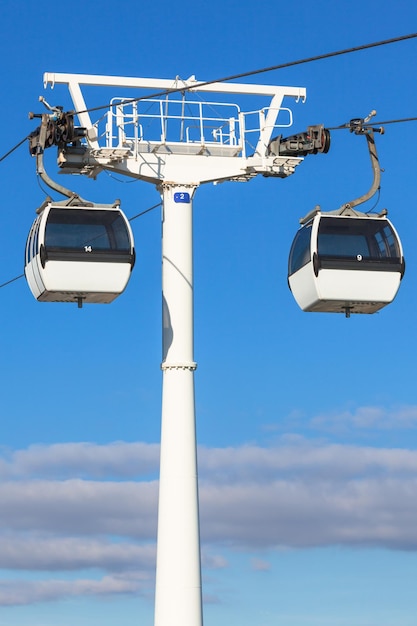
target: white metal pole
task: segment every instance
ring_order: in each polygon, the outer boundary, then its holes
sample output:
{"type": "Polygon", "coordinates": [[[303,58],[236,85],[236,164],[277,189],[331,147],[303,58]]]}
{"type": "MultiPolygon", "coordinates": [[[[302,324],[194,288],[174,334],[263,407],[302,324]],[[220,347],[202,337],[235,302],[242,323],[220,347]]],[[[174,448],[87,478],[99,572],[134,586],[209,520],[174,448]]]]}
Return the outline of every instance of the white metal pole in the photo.
{"type": "Polygon", "coordinates": [[[163,388],[157,553],[155,611],[155,626],[203,626],[200,550],[194,391],[194,372],[196,365],[193,359],[193,278],[192,255],[192,198],[195,186],[162,184],[161,189],[163,200],[162,255],[163,317],[163,388]]]}

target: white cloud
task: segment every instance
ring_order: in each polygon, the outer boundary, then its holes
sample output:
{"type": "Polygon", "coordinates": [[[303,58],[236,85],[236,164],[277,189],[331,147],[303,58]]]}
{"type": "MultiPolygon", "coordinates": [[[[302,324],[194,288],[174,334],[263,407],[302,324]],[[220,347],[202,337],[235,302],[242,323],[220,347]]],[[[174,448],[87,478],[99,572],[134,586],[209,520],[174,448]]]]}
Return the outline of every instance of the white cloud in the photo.
{"type": "MultiPolygon", "coordinates": [[[[382,449],[332,444],[315,444],[299,437],[294,439],[286,437],[276,447],[262,447],[254,445],[215,449],[199,448],[199,469],[202,476],[209,476],[213,482],[247,478],[253,480],[258,473],[263,481],[265,474],[275,475],[279,472],[311,472],[315,474],[337,470],[337,475],[351,475],[353,470],[359,473],[373,471],[401,471],[414,472],[417,467],[417,451],[398,449],[382,449]]],[[[0,476],[5,480],[23,481],[27,478],[43,480],[63,483],[68,477],[75,486],[74,478],[82,478],[87,484],[89,478],[97,480],[140,480],[149,482],[158,476],[159,445],[155,444],[118,442],[113,444],[103,445],[83,443],[72,443],[31,446],[27,449],[10,452],[6,450],[0,451],[0,476]]],[[[381,413],[380,409],[363,408],[354,414],[343,414],[341,419],[363,421],[365,415],[381,413]]],[[[410,407],[402,412],[402,421],[411,420],[415,409],[410,407]]],[[[389,419],[400,419],[399,414],[395,413],[389,419]]]]}
{"type": "Polygon", "coordinates": [[[5,569],[39,571],[71,571],[81,569],[96,568],[111,572],[134,570],[148,571],[153,572],[155,565],[155,543],[139,545],[130,541],[120,542],[115,542],[105,538],[53,537],[45,536],[7,533],[0,536],[0,569],[5,569]]]}
{"type": "Polygon", "coordinates": [[[200,473],[205,480],[206,475],[211,483],[228,483],[238,481],[261,482],[289,476],[304,476],[310,480],[316,477],[330,477],[333,481],[362,476],[405,475],[417,475],[417,451],[413,450],[363,447],[337,444],[317,444],[298,438],[296,443],[283,444],[268,448],[251,445],[234,448],[212,449],[200,448],[199,453],[200,473]]]}
{"type": "Polygon", "coordinates": [[[52,580],[28,581],[0,581],[0,606],[15,606],[28,605],[48,601],[54,601],[79,596],[108,596],[116,594],[138,594],[147,589],[147,582],[137,576],[106,576],[99,580],[89,579],[80,579],[72,581],[51,579],[52,580]]]}
{"type": "Polygon", "coordinates": [[[33,445],[24,450],[19,450],[12,452],[3,451],[3,457],[0,461],[0,476],[9,477],[22,477],[27,476],[41,478],[50,476],[55,478],[78,477],[108,478],[110,476],[125,477],[129,478],[145,476],[158,473],[159,464],[159,444],[115,442],[107,445],[99,445],[85,442],[48,445],[33,445]]]}
{"type": "Polygon", "coordinates": [[[314,428],[326,430],[338,431],[348,428],[354,428],[363,430],[370,429],[379,429],[383,430],[400,429],[407,429],[414,428],[417,424],[417,405],[403,406],[389,407],[369,406],[359,407],[353,411],[343,411],[319,415],[313,418],[310,423],[314,428]]]}
{"type": "Polygon", "coordinates": [[[144,539],[154,539],[156,530],[157,483],[109,482],[86,481],[79,479],[74,480],[58,481],[37,480],[33,481],[11,481],[0,484],[0,525],[2,529],[78,534],[105,534],[129,536],[144,539]]]}
{"type": "MultiPolygon", "coordinates": [[[[203,543],[203,567],[216,569],[229,566],[221,551],[226,548],[245,551],[253,555],[261,549],[266,558],[251,563],[254,568],[268,569],[268,550],[336,545],[353,546],[374,546],[404,550],[417,550],[417,450],[349,446],[310,442],[299,438],[283,440],[278,446],[268,448],[252,445],[223,449],[199,448],[201,532],[203,543]]],[[[0,483],[0,566],[3,570],[71,572],[73,577],[80,571],[93,570],[107,574],[99,581],[84,579],[71,582],[59,580],[19,583],[20,595],[14,592],[16,583],[5,581],[0,586],[0,604],[26,603],[66,597],[76,594],[136,593],[152,579],[154,572],[158,483],[154,480],[128,481],[128,466],[123,463],[125,445],[127,455],[146,449],[146,444],[119,444],[106,446],[81,446],[89,451],[83,458],[83,473],[100,476],[103,480],[30,478],[32,468],[35,475],[69,471],[69,460],[77,456],[77,444],[43,447],[44,455],[32,448],[16,452],[4,458],[9,478],[0,483]],[[120,470],[120,482],[113,477],[120,470]],[[95,468],[94,449],[98,454],[95,468]]],[[[150,448],[147,467],[153,467],[155,450],[150,448]]]]}
{"type": "MultiPolygon", "coordinates": [[[[113,573],[122,572],[131,572],[138,570],[154,575],[156,556],[156,542],[139,544],[132,541],[113,541],[109,538],[61,537],[35,534],[9,533],[0,534],[0,570],[53,571],[69,571],[93,569],[99,569],[113,573]]],[[[228,562],[223,556],[203,549],[202,554],[202,563],[205,568],[214,570],[228,568],[228,562]]]]}
{"type": "Polygon", "coordinates": [[[253,558],[251,561],[251,566],[253,570],[258,571],[268,571],[272,568],[270,562],[263,559],[257,558],[253,558]]]}
{"type": "Polygon", "coordinates": [[[335,545],[356,546],[376,546],[397,549],[417,550],[417,530],[415,523],[417,512],[417,479],[405,481],[401,479],[363,479],[344,482],[329,480],[277,480],[266,484],[207,486],[201,490],[202,536],[206,541],[217,542],[242,549],[289,547],[309,547],[335,545]]]}

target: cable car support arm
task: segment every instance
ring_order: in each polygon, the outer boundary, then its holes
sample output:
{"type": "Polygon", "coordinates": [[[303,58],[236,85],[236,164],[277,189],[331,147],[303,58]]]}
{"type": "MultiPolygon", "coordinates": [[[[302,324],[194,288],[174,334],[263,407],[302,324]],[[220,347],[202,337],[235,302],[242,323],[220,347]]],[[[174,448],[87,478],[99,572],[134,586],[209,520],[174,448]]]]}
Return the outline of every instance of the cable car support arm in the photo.
{"type": "Polygon", "coordinates": [[[34,132],[29,135],[29,142],[31,155],[36,157],[36,171],[47,186],[61,194],[71,199],[76,198],[83,202],[85,201],[77,194],[51,179],[46,171],[44,163],[44,153],[46,148],[59,144],[60,139],[68,140],[74,138],[73,118],[71,114],[63,113],[61,107],[52,107],[41,97],[40,99],[43,103],[52,113],[35,114],[33,113],[28,114],[30,119],[37,117],[41,117],[41,124],[34,132]]]}
{"type": "Polygon", "coordinates": [[[383,127],[377,128],[366,125],[375,114],[376,116],[376,111],[372,111],[365,119],[359,118],[352,119],[349,123],[350,132],[352,132],[358,135],[365,135],[366,139],[373,172],[373,182],[368,192],[356,199],[345,204],[340,208],[345,209],[352,208],[365,202],[374,196],[374,195],[380,187],[381,171],[374,138],[374,133],[376,132],[381,134],[385,133],[383,127]]]}
{"type": "Polygon", "coordinates": [[[59,193],[70,198],[76,195],[70,190],[52,180],[46,172],[44,164],[44,154],[47,134],[47,130],[50,119],[48,114],[42,114],[42,121],[39,130],[39,136],[36,151],[36,168],[37,172],[45,184],[59,193]]]}

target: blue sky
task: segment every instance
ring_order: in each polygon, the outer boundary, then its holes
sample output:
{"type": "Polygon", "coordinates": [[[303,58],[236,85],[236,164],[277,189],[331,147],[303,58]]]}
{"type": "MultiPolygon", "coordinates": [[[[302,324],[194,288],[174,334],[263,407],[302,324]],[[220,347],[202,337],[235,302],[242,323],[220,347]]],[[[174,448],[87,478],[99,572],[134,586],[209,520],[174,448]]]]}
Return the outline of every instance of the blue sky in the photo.
{"type": "MultiPolygon", "coordinates": [[[[309,315],[299,310],[287,287],[287,255],[300,218],[317,204],[330,211],[368,190],[372,178],[364,141],[346,131],[334,131],[329,154],[308,157],[287,180],[257,178],[246,184],[205,185],[197,190],[194,202],[195,351],[205,625],[261,626],[417,626],[415,582],[417,574],[417,404],[415,379],[417,283],[414,124],[387,124],[385,135],[376,138],[383,172],[378,209],[386,208],[402,239],[408,267],[396,301],[374,316],[309,315]]],[[[36,303],[23,278],[0,290],[2,329],[0,344],[2,383],[0,417],[0,626],[77,626],[152,624],[161,390],[161,342],[160,209],[133,221],[138,260],[126,292],[109,307],[36,303]]],[[[43,112],[37,97],[72,108],[65,86],[43,92],[44,71],[146,77],[209,80],[416,32],[417,8],[414,2],[398,0],[395,7],[370,0],[334,3],[329,1],[263,4],[241,1],[135,3],[75,0],[67,6],[3,0],[0,10],[0,43],[3,86],[1,155],[36,127],[27,112],[43,112]]],[[[417,43],[413,40],[260,75],[247,82],[307,87],[307,102],[293,106],[295,133],[320,122],[332,128],[376,109],[378,121],[417,116],[417,90],[414,74],[417,43]]],[[[25,239],[44,194],[25,145],[0,164],[2,186],[1,283],[21,274],[25,239]]],[[[98,203],[120,199],[129,218],[160,201],[153,185],[113,178],[103,173],[94,181],[69,176],[59,181],[98,203]]],[[[102,95],[89,90],[87,105],[103,104],[102,95]]],[[[50,175],[55,174],[54,153],[49,151],[50,175]]]]}

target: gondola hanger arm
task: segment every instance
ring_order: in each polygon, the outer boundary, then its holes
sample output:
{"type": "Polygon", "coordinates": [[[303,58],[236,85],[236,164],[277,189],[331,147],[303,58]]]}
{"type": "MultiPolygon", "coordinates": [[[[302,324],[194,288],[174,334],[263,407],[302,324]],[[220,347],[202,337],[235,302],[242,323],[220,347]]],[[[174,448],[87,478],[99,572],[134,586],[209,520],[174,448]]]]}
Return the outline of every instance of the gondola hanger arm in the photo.
{"type": "MultiPolygon", "coordinates": [[[[72,198],[79,197],[74,192],[61,185],[50,178],[45,169],[44,162],[44,154],[46,142],[48,126],[50,122],[50,114],[42,114],[42,118],[40,127],[36,151],[36,164],[37,172],[45,184],[52,189],[65,196],[71,199],[72,198]]],[[[81,201],[84,201],[80,198],[81,201]]]]}
{"type": "Polygon", "coordinates": [[[356,199],[344,204],[340,209],[341,211],[355,207],[369,200],[378,190],[380,186],[381,172],[374,137],[375,132],[382,134],[384,133],[383,127],[377,128],[368,125],[368,124],[372,117],[376,115],[376,111],[374,110],[365,118],[355,118],[350,121],[348,126],[351,132],[355,133],[357,135],[365,135],[367,142],[368,149],[373,173],[373,181],[369,191],[356,199]]]}

